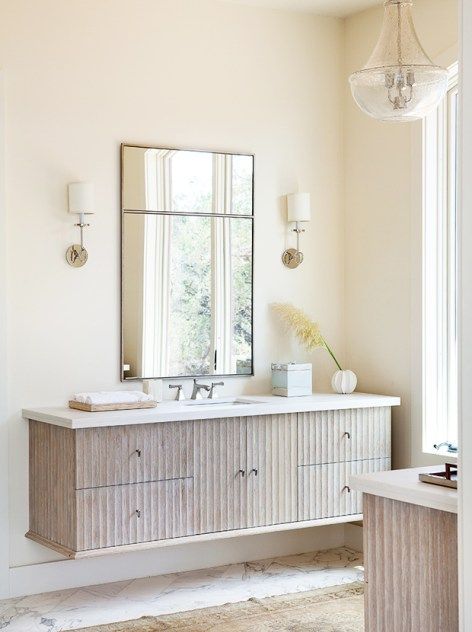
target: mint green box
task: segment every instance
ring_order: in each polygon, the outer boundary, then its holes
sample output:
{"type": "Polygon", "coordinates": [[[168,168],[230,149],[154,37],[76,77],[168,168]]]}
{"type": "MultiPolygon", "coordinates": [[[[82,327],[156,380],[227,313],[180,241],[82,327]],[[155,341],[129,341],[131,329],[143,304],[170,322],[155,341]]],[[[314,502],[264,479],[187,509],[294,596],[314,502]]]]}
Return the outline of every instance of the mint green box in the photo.
{"type": "Polygon", "coordinates": [[[289,397],[306,396],[312,394],[312,364],[308,363],[301,363],[293,362],[283,363],[272,363],[271,367],[272,373],[272,394],[280,396],[289,397]]]}

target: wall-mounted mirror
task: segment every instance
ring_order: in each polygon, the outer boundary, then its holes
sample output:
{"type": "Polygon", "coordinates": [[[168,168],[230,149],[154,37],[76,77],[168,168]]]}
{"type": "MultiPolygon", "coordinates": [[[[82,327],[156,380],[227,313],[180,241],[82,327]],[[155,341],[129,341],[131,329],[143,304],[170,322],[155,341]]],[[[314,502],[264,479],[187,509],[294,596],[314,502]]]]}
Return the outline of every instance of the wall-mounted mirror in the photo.
{"type": "Polygon", "coordinates": [[[230,154],[122,145],[122,378],[126,380],[143,378],[248,375],[253,374],[253,199],[254,159],[252,155],[230,154]]]}

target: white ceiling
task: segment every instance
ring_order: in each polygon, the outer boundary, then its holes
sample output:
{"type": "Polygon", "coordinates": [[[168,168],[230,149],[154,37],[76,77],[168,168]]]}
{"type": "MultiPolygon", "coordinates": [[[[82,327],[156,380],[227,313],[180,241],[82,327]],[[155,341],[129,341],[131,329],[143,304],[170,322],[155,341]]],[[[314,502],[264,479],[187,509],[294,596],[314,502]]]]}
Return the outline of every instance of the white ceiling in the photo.
{"type": "Polygon", "coordinates": [[[313,13],[320,15],[326,15],[340,17],[345,17],[351,14],[361,11],[370,7],[383,4],[383,0],[224,0],[235,3],[268,8],[289,10],[313,13]]]}

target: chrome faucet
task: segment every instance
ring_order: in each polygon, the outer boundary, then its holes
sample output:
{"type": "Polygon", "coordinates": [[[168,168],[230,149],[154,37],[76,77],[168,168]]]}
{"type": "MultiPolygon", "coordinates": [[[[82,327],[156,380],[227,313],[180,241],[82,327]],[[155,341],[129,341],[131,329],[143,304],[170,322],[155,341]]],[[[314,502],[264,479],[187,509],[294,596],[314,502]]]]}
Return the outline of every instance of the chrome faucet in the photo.
{"type": "Polygon", "coordinates": [[[169,384],[169,389],[177,389],[177,393],[175,399],[177,401],[181,401],[185,399],[185,397],[183,391],[183,385],[181,384],[169,384]]]}
{"type": "Polygon", "coordinates": [[[219,397],[218,393],[216,392],[215,387],[220,386],[224,386],[224,382],[222,380],[221,382],[217,382],[213,383],[212,381],[211,387],[209,391],[208,398],[210,399],[214,399],[219,397]]]}
{"type": "Polygon", "coordinates": [[[199,384],[196,379],[194,379],[192,395],[191,394],[191,399],[194,400],[198,399],[202,399],[202,397],[201,390],[210,391],[210,387],[208,385],[204,384],[199,384]]]}

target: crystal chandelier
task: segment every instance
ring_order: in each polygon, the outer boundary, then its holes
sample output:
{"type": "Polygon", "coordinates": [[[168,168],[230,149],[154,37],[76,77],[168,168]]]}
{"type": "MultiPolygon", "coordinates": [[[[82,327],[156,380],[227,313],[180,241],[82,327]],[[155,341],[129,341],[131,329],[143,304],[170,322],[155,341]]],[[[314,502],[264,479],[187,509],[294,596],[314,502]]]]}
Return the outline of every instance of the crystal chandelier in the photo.
{"type": "Polygon", "coordinates": [[[349,79],[353,97],[360,108],[371,117],[382,120],[410,121],[421,118],[437,106],[446,93],[448,78],[447,71],[433,63],[421,46],[415,30],[411,13],[412,0],[386,0],[383,25],[379,40],[369,60],[363,69],[352,74],[349,79]]]}

